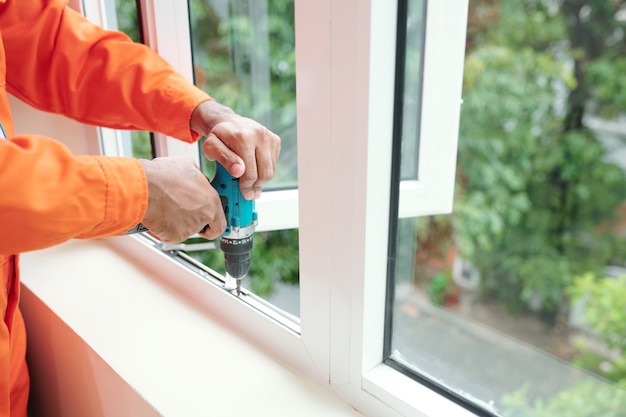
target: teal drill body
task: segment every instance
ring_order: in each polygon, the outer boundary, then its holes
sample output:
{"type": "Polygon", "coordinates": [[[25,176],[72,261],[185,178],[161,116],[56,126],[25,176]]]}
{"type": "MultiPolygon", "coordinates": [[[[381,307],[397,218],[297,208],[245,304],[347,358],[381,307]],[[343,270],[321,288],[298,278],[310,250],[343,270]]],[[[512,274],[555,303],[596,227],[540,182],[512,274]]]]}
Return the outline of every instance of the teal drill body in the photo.
{"type": "Polygon", "coordinates": [[[252,238],[258,219],[254,200],[246,200],[240,190],[238,178],[234,178],[221,164],[216,163],[216,172],[211,184],[219,194],[227,222],[227,227],[221,236],[219,245],[225,256],[226,273],[237,280],[237,292],[240,293],[240,280],[247,275],[250,265],[250,255],[252,248],[252,238]]]}

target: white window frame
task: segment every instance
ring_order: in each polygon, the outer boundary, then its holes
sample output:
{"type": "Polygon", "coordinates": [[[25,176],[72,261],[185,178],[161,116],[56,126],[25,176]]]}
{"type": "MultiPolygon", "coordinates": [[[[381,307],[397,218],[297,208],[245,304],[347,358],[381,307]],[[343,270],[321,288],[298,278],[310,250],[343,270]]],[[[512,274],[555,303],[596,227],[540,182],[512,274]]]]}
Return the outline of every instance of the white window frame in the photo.
{"type": "MultiPolygon", "coordinates": [[[[246,333],[246,337],[319,383],[328,387],[366,415],[412,416],[473,415],[472,413],[383,363],[384,322],[395,71],[396,3],[388,0],[295,0],[298,125],[298,191],[266,192],[257,205],[261,226],[268,230],[300,226],[300,319],[286,319],[279,314],[260,312],[262,302],[249,295],[238,298],[214,285],[207,285],[193,268],[186,268],[140,238],[128,237],[114,242],[137,259],[149,259],[151,267],[169,271],[176,284],[233,328],[246,333]]],[[[400,217],[449,213],[452,207],[468,0],[439,0],[428,2],[421,114],[419,179],[401,184],[400,217]]],[[[148,44],[191,81],[192,77],[187,3],[177,0],[142,0],[142,9],[148,44]]],[[[197,148],[161,135],[156,138],[158,155],[188,154],[198,157],[197,148]]],[[[102,0],[83,0],[87,17],[102,20],[102,0]]]]}

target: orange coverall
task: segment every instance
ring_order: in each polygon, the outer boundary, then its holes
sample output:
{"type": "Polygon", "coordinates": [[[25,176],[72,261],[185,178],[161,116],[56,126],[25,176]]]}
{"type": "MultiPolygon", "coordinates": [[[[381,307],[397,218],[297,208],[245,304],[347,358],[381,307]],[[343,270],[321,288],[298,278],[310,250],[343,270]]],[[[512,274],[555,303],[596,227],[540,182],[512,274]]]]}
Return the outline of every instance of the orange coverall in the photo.
{"type": "Polygon", "coordinates": [[[20,289],[17,253],[47,247],[75,238],[91,238],[119,235],[141,221],[147,205],[147,182],[140,164],[135,159],[94,156],[74,156],[64,145],[49,138],[33,135],[14,136],[7,92],[39,109],[64,115],[84,123],[115,128],[158,131],[188,142],[196,141],[200,136],[190,130],[189,122],[193,108],[210,97],[189,83],[146,46],[131,43],[125,35],[96,27],[67,7],[64,0],[0,0],[0,122],[9,140],[0,140],[0,312],[4,312],[4,320],[0,320],[0,416],[25,417],[29,390],[29,378],[25,360],[26,338],[24,323],[18,307],[20,289]]]}

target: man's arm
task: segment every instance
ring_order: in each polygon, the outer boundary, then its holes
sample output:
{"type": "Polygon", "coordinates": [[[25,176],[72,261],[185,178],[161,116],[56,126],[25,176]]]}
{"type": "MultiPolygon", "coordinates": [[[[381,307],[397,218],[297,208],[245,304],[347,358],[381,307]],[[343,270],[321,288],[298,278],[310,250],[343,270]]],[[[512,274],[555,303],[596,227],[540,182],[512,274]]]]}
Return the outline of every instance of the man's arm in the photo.
{"type": "Polygon", "coordinates": [[[0,7],[0,25],[5,50],[7,91],[38,109],[63,114],[80,122],[122,129],[158,131],[188,142],[196,141],[201,135],[189,129],[191,114],[198,104],[211,98],[187,81],[160,57],[144,45],[134,43],[125,35],[119,32],[105,30],[91,23],[67,6],[64,0],[9,0],[0,7]]]}
{"type": "MultiPolygon", "coordinates": [[[[8,90],[22,100],[40,109],[65,115],[82,122],[117,128],[158,131],[190,142],[207,135],[205,153],[209,159],[217,160],[235,176],[241,176],[242,191],[248,198],[257,197],[263,184],[272,177],[280,148],[280,139],[256,122],[238,115],[218,103],[188,82],[155,53],[145,46],[133,43],[124,34],[104,30],[90,23],[59,0],[8,0],[0,9],[0,25],[6,56],[7,69],[6,76],[8,90]]],[[[209,197],[212,189],[194,193],[212,208],[212,215],[200,214],[213,227],[201,235],[209,238],[222,231],[219,216],[224,214],[215,204],[219,199],[209,197]]],[[[158,218],[160,223],[171,221],[158,237],[168,240],[178,240],[191,225],[170,216],[158,218]]],[[[73,229],[74,234],[58,231],[57,239],[66,240],[66,235],[72,237],[91,237],[118,234],[123,230],[88,233],[73,229]]],[[[145,204],[145,200],[127,194],[125,206],[145,204]]],[[[125,178],[118,177],[111,183],[121,188],[126,184],[125,178]]],[[[72,196],[73,190],[67,189],[58,194],[72,196]]],[[[34,158],[22,166],[38,164],[34,158]]],[[[176,213],[175,206],[161,211],[176,213]]],[[[153,223],[148,210],[146,224],[153,223]]],[[[201,228],[186,231],[190,236],[201,228]]],[[[124,175],[122,169],[113,174],[124,175]]],[[[161,176],[161,181],[167,181],[166,176],[161,176]]],[[[53,195],[56,189],[47,189],[53,195]]],[[[92,157],[96,161],[107,159],[92,157]]]]}
{"type": "Polygon", "coordinates": [[[21,136],[5,141],[0,139],[0,164],[2,171],[0,186],[2,193],[0,200],[0,254],[9,254],[44,248],[75,238],[90,238],[120,235],[141,222],[150,228],[152,233],[165,242],[179,242],[208,226],[203,235],[210,239],[217,237],[224,230],[226,223],[219,197],[191,158],[183,156],[140,161],[132,158],[74,156],[63,144],[48,138],[37,136],[21,136]]]}
{"type": "Polygon", "coordinates": [[[48,247],[75,237],[107,236],[118,235],[142,220],[148,200],[146,179],[139,161],[129,158],[112,158],[75,156],[61,143],[44,137],[34,136],[13,137],[10,141],[0,140],[0,164],[2,171],[0,178],[0,188],[2,195],[0,202],[1,224],[0,253],[9,254],[48,247]],[[129,206],[127,201],[134,201],[138,204],[129,206]],[[125,183],[124,187],[114,186],[125,183]]]}
{"type": "Polygon", "coordinates": [[[115,128],[157,131],[190,142],[206,135],[204,151],[207,158],[220,162],[234,177],[241,177],[240,184],[245,198],[258,198],[264,184],[272,178],[280,149],[280,138],[253,120],[240,116],[215,101],[187,81],[153,51],[143,45],[133,43],[126,35],[97,27],[67,7],[62,0],[10,0],[4,5],[0,5],[0,25],[6,53],[8,90],[21,99],[40,109],[63,114],[82,122],[115,128]]]}

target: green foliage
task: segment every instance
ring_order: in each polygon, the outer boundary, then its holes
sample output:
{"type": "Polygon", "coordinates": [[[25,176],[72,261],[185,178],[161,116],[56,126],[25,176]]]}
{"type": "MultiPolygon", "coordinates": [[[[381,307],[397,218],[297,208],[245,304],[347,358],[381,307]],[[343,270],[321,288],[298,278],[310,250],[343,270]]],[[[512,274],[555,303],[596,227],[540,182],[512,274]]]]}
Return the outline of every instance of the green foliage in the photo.
{"type": "Polygon", "coordinates": [[[148,159],[152,159],[152,146],[150,134],[149,132],[133,131],[132,130],[131,135],[132,148],[133,156],[137,158],[148,159]]]}
{"type": "Polygon", "coordinates": [[[535,50],[548,51],[555,44],[567,38],[567,29],[565,21],[561,17],[561,11],[557,1],[527,0],[501,2],[501,18],[498,22],[497,28],[492,33],[492,42],[510,46],[512,48],[531,48],[535,50]]]}
{"type": "Polygon", "coordinates": [[[594,273],[586,273],[576,278],[568,291],[572,299],[572,303],[582,302],[584,306],[582,318],[583,322],[589,325],[597,337],[607,345],[616,355],[611,358],[604,358],[605,362],[610,361],[611,365],[605,372],[599,365],[593,370],[616,382],[626,389],[626,275],[616,278],[604,278],[598,279],[594,273]]]}
{"type": "Polygon", "coordinates": [[[503,402],[505,406],[503,415],[510,417],[553,417],[557,416],[578,417],[623,417],[626,409],[626,392],[609,384],[589,379],[575,384],[569,388],[565,389],[550,397],[545,399],[540,398],[533,401],[529,400],[527,386],[504,397],[503,402]]]}
{"type": "Polygon", "coordinates": [[[462,247],[466,255],[490,249],[504,233],[505,227],[519,223],[530,208],[530,201],[525,188],[528,181],[543,164],[554,165],[553,156],[546,154],[549,136],[558,133],[559,124],[552,111],[556,83],[565,84],[568,78],[563,66],[545,55],[538,54],[530,49],[517,51],[502,47],[489,46],[476,49],[466,59],[464,86],[464,100],[461,122],[459,147],[460,161],[458,183],[466,186],[458,191],[460,216],[468,234],[473,235],[472,240],[461,234],[462,247]]]}
{"type": "Polygon", "coordinates": [[[606,54],[589,64],[586,73],[586,80],[589,84],[594,86],[592,92],[592,96],[595,100],[598,111],[601,115],[608,118],[612,118],[617,116],[626,109],[626,58],[622,56],[616,56],[613,54],[606,54]]]}
{"type": "Polygon", "coordinates": [[[262,17],[257,15],[252,21],[253,8],[237,7],[236,2],[230,2],[228,18],[220,17],[208,1],[191,1],[193,37],[195,64],[204,70],[207,76],[206,87],[210,94],[239,113],[255,118],[264,118],[268,112],[277,113],[270,123],[273,130],[281,130],[280,126],[295,123],[295,35],[293,23],[293,0],[271,0],[267,2],[267,14],[262,17]],[[264,62],[270,67],[269,80],[261,80],[253,77],[253,62],[264,62]],[[255,83],[259,81],[269,81],[269,91],[262,91],[255,83]],[[267,34],[267,49],[263,47],[262,39],[267,34]],[[266,100],[259,94],[266,94],[272,100],[266,100]]]}
{"type": "Polygon", "coordinates": [[[254,239],[255,244],[252,254],[253,260],[250,273],[251,279],[251,286],[254,292],[260,295],[268,295],[272,293],[274,289],[274,282],[279,281],[286,284],[297,285],[299,281],[299,262],[298,239],[298,229],[289,229],[255,234],[254,239]]]}
{"type": "MultiPolygon", "coordinates": [[[[567,47],[571,29],[563,13],[570,4],[549,1],[525,0],[517,2],[478,2],[491,12],[481,12],[493,20],[478,25],[483,29],[473,33],[465,64],[464,99],[461,118],[456,206],[453,220],[455,240],[463,257],[470,260],[481,272],[485,291],[499,299],[514,311],[533,306],[553,318],[562,303],[565,287],[571,283],[572,276],[583,271],[597,271],[618,257],[625,240],[612,234],[610,224],[618,206],[626,199],[626,177],[622,168],[607,161],[605,148],[593,132],[573,124],[566,126],[565,119],[582,117],[581,113],[569,114],[582,91],[597,91],[598,102],[609,103],[616,109],[624,104],[617,90],[623,77],[619,62],[609,70],[610,63],[600,57],[590,68],[589,77],[583,77],[575,71],[566,59],[580,57],[590,60],[591,54],[567,47]],[[614,74],[614,81],[604,80],[614,74]]],[[[586,26],[590,37],[601,37],[601,21],[586,26]]],[[[589,2],[595,15],[604,16],[604,6],[589,2]]]]}
{"type": "Polygon", "coordinates": [[[140,42],[140,37],[137,22],[137,11],[136,2],[133,0],[116,0],[115,2],[117,22],[119,30],[127,34],[134,42],[140,42]]]}
{"type": "MultiPolygon", "coordinates": [[[[254,234],[252,256],[249,274],[251,290],[256,294],[262,297],[266,297],[273,294],[276,282],[281,282],[286,284],[297,285],[299,281],[299,256],[298,229],[293,229],[268,232],[258,232],[254,234]]],[[[223,254],[220,250],[207,250],[189,254],[220,274],[225,274],[225,270],[223,254]]],[[[186,243],[193,243],[192,239],[186,243]]]]}
{"type": "MultiPolygon", "coordinates": [[[[507,303],[510,308],[517,308],[519,294],[523,292],[523,270],[529,262],[552,267],[556,264],[548,251],[540,251],[550,243],[538,241],[536,232],[532,242],[511,233],[514,228],[523,229],[528,226],[527,217],[533,207],[527,184],[542,170],[551,169],[560,158],[547,151],[546,136],[557,133],[558,121],[552,114],[552,107],[555,82],[565,83],[564,69],[547,55],[540,55],[529,49],[516,51],[502,47],[489,47],[477,48],[467,57],[465,73],[465,90],[459,142],[460,164],[459,169],[460,177],[459,184],[464,184],[457,195],[456,239],[465,257],[470,259],[483,273],[487,288],[501,292],[497,296],[507,303]],[[529,250],[538,249],[529,260],[529,250]],[[502,285],[502,279],[506,280],[508,285],[502,285]],[[506,256],[494,256],[496,252],[506,256]]],[[[537,218],[537,223],[549,224],[551,219],[537,218]]],[[[521,296],[526,300],[533,295],[533,291],[521,296]]],[[[549,287],[547,297],[555,291],[549,287]]],[[[549,211],[541,213],[549,217],[549,211]]]]}
{"type": "Polygon", "coordinates": [[[445,305],[449,295],[453,292],[453,284],[450,277],[444,273],[437,273],[430,281],[428,287],[428,294],[429,300],[433,303],[437,305],[445,305]]]}
{"type": "MultiPolygon", "coordinates": [[[[572,275],[582,270],[598,270],[616,256],[613,234],[599,231],[596,226],[611,219],[624,197],[626,178],[622,169],[604,160],[605,150],[590,131],[573,131],[562,133],[554,129],[559,119],[550,113],[547,101],[540,101],[544,92],[537,86],[524,98],[507,86],[512,80],[493,85],[495,74],[487,74],[483,77],[491,84],[467,93],[465,102],[467,106],[463,115],[460,147],[463,154],[459,168],[461,175],[467,176],[466,187],[459,191],[456,237],[464,253],[482,272],[486,289],[502,300],[514,311],[533,301],[538,302],[540,308],[549,314],[557,312],[563,296],[563,288],[569,284],[572,275]],[[483,104],[496,90],[508,97],[503,105],[486,110],[483,104]],[[531,108],[543,113],[540,118],[535,119],[531,108]]],[[[495,65],[494,71],[508,73],[495,65]]]]}

